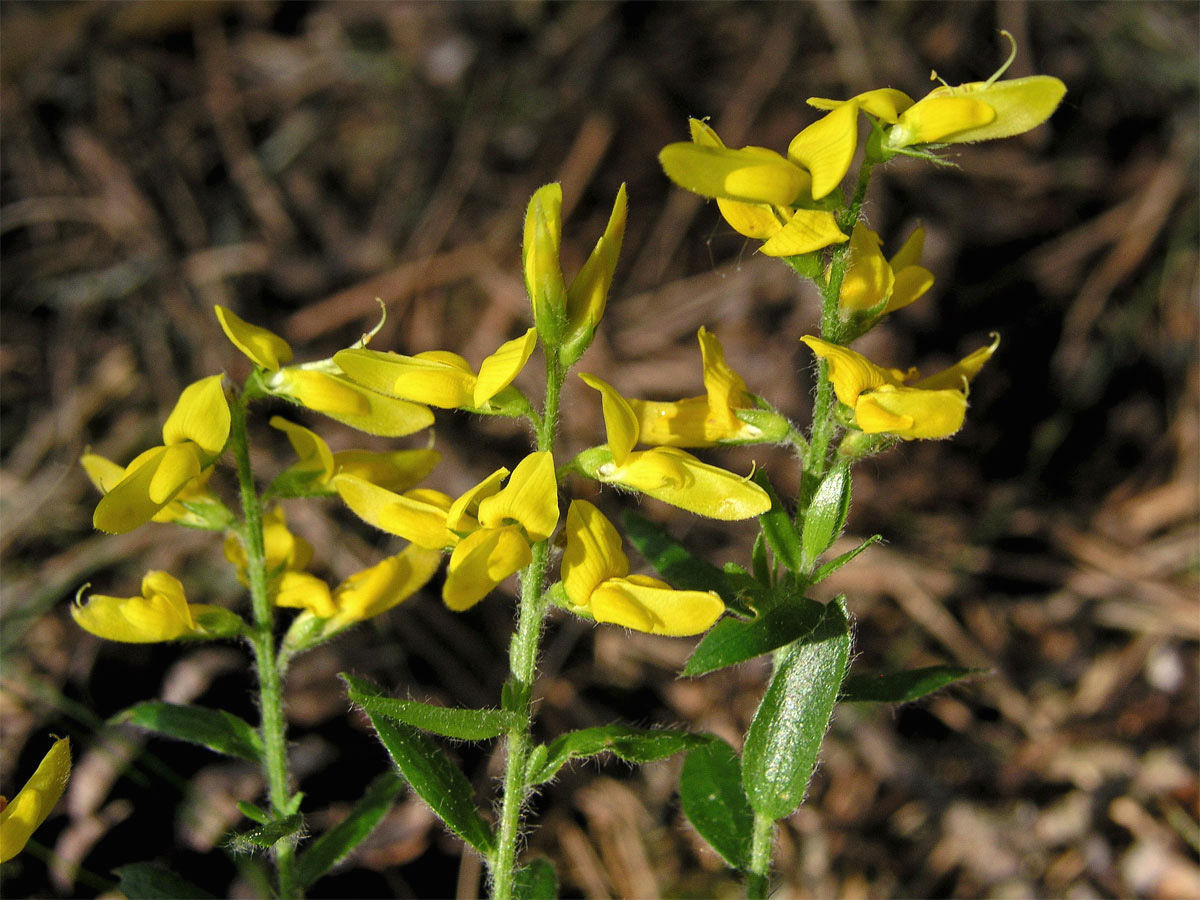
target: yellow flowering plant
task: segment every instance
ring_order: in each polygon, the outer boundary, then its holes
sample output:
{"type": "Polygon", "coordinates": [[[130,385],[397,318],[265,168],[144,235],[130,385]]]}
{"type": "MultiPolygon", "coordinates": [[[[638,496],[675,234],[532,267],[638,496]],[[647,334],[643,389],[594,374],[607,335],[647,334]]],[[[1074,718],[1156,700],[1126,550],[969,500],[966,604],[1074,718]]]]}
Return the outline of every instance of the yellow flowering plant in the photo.
{"type": "MultiPolygon", "coordinates": [[[[625,401],[609,385],[589,380],[604,396],[612,456],[594,461],[598,477],[625,484],[638,441],[659,446],[642,454],[756,436],[792,445],[800,464],[799,492],[791,504],[780,499],[764,472],[753,478],[770,497],[749,571],[731,563],[719,570],[701,562],[645,521],[630,535],[663,573],[734,593],[738,599],[701,640],[683,672],[699,676],[770,652],[774,659],[773,673],[738,753],[724,743],[707,744],[688,753],[680,778],[681,803],[688,819],[730,866],[744,874],[748,897],[765,898],[770,892],[771,850],[776,821],[793,813],[803,800],[834,706],[839,701],[906,701],[972,673],[949,665],[882,675],[849,673],[853,628],[844,596],[824,605],[806,597],[808,590],[880,539],[877,535],[832,560],[822,560],[842,530],[850,505],[852,464],[904,441],[948,438],[964,427],[970,383],[999,347],[998,335],[954,365],[931,376],[878,364],[848,346],[891,314],[900,312],[929,292],[935,276],[921,264],[925,230],[916,228],[889,259],[864,216],[864,202],[873,171],[900,153],[948,165],[936,152],[947,145],[1013,136],[1035,128],[1050,116],[1066,92],[1062,82],[1047,75],[1001,81],[1012,55],[987,82],[939,87],[918,102],[892,87],[866,91],[847,100],[810,99],[809,104],[826,113],[795,136],[784,155],[760,148],[727,149],[706,122],[691,121],[691,142],[670,144],[659,154],[664,171],[678,186],[716,200],[721,214],[734,231],[763,242],[759,252],[779,259],[816,286],[823,300],[818,333],[798,336],[817,360],[813,422],[805,435],[793,426],[770,427],[770,405],[753,395],[701,335],[707,395],[675,401],[625,401]],[[859,169],[851,190],[839,190],[857,161],[859,169]],[[863,118],[871,128],[865,142],[859,139],[863,118]]],[[[587,600],[580,588],[571,600],[587,600]]]]}
{"type": "MultiPolygon", "coordinates": [[[[1062,97],[1061,83],[1043,76],[1004,83],[1003,69],[985,83],[938,89],[919,102],[890,87],[842,100],[811,100],[825,114],[799,132],[783,154],[761,147],[728,148],[706,122],[691,120],[689,140],[664,147],[660,159],[670,180],[713,200],[729,225],[814,284],[823,298],[818,334],[798,335],[817,360],[813,423],[803,430],[750,388],[707,327],[697,332],[704,394],[676,399],[627,398],[617,385],[576,368],[603,321],[628,215],[624,186],[617,192],[606,226],[580,270],[569,281],[562,269],[562,189],[553,183],[535,191],[524,214],[522,265],[532,327],[507,339],[476,365],[450,349],[405,354],[369,346],[382,324],[328,358],[298,363],[284,338],[217,305],[216,325],[252,366],[242,383],[217,373],[186,387],[162,428],[162,441],[124,466],[88,452],[81,463],[101,494],[94,525],[107,533],[172,524],[223,533],[223,555],[250,598],[244,605],[193,602],[206,588],[158,570],[144,575],[139,596],[78,595],[72,615],[82,629],[105,640],[140,643],[239,640],[249,646],[258,687],[257,725],[222,710],[144,702],[121,714],[126,722],[259,764],[266,784],[266,801],[238,804],[252,824],[230,839],[235,850],[269,849],[279,897],[299,897],[369,834],[400,790],[397,772],[453,833],[483,857],[492,898],[555,896],[557,879],[547,861],[519,859],[531,796],[573,759],[609,752],[635,764],[686,752],[679,792],[687,819],[745,879],[749,897],[768,896],[774,824],[802,803],[836,701],[913,699],[971,673],[948,666],[881,676],[849,675],[853,626],[845,597],[822,605],[808,591],[880,538],[827,560],[849,512],[853,463],[905,441],[948,438],[965,425],[970,382],[998,349],[998,337],[935,376],[880,365],[847,345],[921,298],[934,282],[921,260],[925,233],[917,227],[889,258],[862,213],[872,171],[899,153],[929,158],[945,144],[1010,136],[1040,125],[1062,97]],[[282,689],[286,672],[319,644],[416,596],[433,583],[448,609],[464,612],[500,590],[516,576],[516,626],[509,645],[508,675],[489,708],[444,707],[398,696],[350,674],[343,675],[350,701],[363,710],[393,764],[335,828],[309,841],[298,787],[289,769],[282,689]],[[712,734],[615,722],[536,741],[534,691],[543,630],[554,609],[592,623],[674,638],[701,635],[682,673],[693,677],[772,653],[773,673],[739,753],[712,734]],[[435,423],[434,409],[512,418],[529,427],[529,448],[455,496],[435,486],[440,455],[431,442],[399,450],[333,450],[314,428],[279,414],[267,422],[294,450],[295,460],[266,480],[255,470],[247,420],[253,405],[277,400],[386,439],[413,436],[435,423]],[[661,502],[719,522],[757,519],[759,531],[747,566],[706,563],[648,518],[627,512],[621,531],[592,500],[574,494],[580,479],[661,502]],[[314,571],[315,549],[289,527],[283,501],[337,503],[400,546],[333,585],[314,571]],[[797,496],[783,500],[765,471],[733,472],[691,452],[753,444],[787,445],[800,463],[797,496]],[[494,810],[479,809],[474,787],[437,739],[502,742],[503,770],[494,810]],[[589,387],[599,443],[565,458],[559,444],[562,391],[573,374],[589,387]],[[545,369],[541,400],[525,395],[522,374],[535,357],[545,369]],[[658,573],[638,571],[625,550],[626,538],[658,573]],[[853,191],[840,189],[858,163],[853,191]]],[[[42,798],[11,829],[4,820],[4,852],[22,842],[54,803],[42,798]]]]}

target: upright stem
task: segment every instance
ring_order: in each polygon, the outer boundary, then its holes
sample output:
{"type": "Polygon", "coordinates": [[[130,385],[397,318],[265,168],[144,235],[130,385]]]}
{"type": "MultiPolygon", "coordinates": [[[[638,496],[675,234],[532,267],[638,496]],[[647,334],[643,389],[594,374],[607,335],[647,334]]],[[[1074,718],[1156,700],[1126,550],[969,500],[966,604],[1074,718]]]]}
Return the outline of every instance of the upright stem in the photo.
{"type": "Polygon", "coordinates": [[[769,889],[772,849],[775,821],[768,816],[755,812],[752,833],[750,868],[747,874],[746,892],[748,900],[767,900],[769,889]]]}
{"type": "MultiPolygon", "coordinates": [[[[290,793],[286,741],[286,721],[283,710],[282,683],[273,632],[273,609],[270,601],[262,519],[262,506],[253,479],[246,428],[246,408],[253,391],[248,385],[231,408],[231,444],[236,463],[244,517],[242,536],[246,557],[255,627],[249,639],[253,650],[259,683],[261,715],[260,731],[264,747],[263,765],[272,815],[279,820],[289,814],[290,793]]],[[[279,896],[286,898],[303,896],[293,878],[294,847],[289,838],[275,843],[274,849],[279,885],[279,896]]]]}
{"type": "MultiPolygon", "coordinates": [[[[516,870],[516,848],[520,835],[521,813],[530,791],[526,769],[532,746],[532,688],[535,679],[541,629],[548,605],[544,587],[550,554],[549,540],[543,540],[531,546],[532,561],[520,574],[521,593],[518,625],[510,645],[510,677],[505,691],[504,708],[516,714],[516,722],[506,735],[506,764],[496,849],[490,862],[493,899],[510,900],[513,893],[516,870]]],[[[565,374],[555,349],[547,348],[547,384],[542,418],[537,423],[537,451],[552,451],[557,427],[561,390],[565,374]]]]}

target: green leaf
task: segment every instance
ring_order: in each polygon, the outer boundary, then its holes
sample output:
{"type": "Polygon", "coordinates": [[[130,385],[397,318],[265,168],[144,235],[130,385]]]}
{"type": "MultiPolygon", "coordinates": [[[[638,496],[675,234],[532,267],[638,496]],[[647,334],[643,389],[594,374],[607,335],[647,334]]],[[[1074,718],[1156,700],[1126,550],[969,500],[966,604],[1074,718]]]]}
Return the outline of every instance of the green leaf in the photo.
{"type": "Polygon", "coordinates": [[[537,784],[549,780],[571,759],[594,756],[604,752],[610,752],[628,762],[639,764],[661,759],[708,743],[715,739],[712,735],[671,729],[641,729],[614,723],[565,733],[547,746],[546,760],[537,772],[530,771],[530,784],[537,784]]]}
{"type": "Polygon", "coordinates": [[[216,752],[258,763],[262,762],[263,746],[258,731],[242,719],[226,711],[160,702],[145,702],[129,708],[114,716],[111,721],[115,723],[127,723],[173,738],[204,746],[216,752]]]}
{"type": "Polygon", "coordinates": [[[118,878],[117,891],[129,900],[161,900],[161,898],[179,898],[179,900],[215,900],[213,895],[160,865],[152,863],[134,863],[121,866],[113,870],[118,878]]]}
{"type": "Polygon", "coordinates": [[[849,510],[851,494],[851,478],[849,465],[843,462],[827,474],[818,487],[805,515],[801,536],[802,552],[802,565],[800,571],[809,572],[818,559],[832,544],[842,532],[849,510]]]}
{"type": "Polygon", "coordinates": [[[349,687],[348,695],[351,701],[359,705],[372,716],[381,715],[435,734],[465,740],[486,740],[507,732],[517,721],[515,714],[503,710],[454,708],[438,706],[417,701],[403,700],[383,695],[375,686],[349,675],[342,675],[349,687]]]}
{"type": "Polygon", "coordinates": [[[719,621],[706,633],[689,658],[682,673],[685,676],[697,676],[746,661],[813,634],[825,619],[826,605],[799,596],[780,602],[749,622],[726,617],[719,621]]]}
{"type": "Polygon", "coordinates": [[[270,815],[255,804],[247,801],[239,801],[236,805],[238,810],[246,817],[260,824],[267,824],[270,820],[270,815]]]}
{"type": "Polygon", "coordinates": [[[738,598],[726,582],[722,571],[708,562],[696,558],[682,545],[657,524],[631,510],[626,510],[623,520],[628,538],[659,574],[675,588],[681,590],[715,590],[727,605],[739,607],[738,598]]]}
{"type": "Polygon", "coordinates": [[[816,570],[809,580],[809,584],[817,584],[851,561],[871,545],[882,541],[882,535],[876,534],[867,539],[857,547],[840,555],[834,559],[826,563],[816,570]]]}
{"type": "Polygon", "coordinates": [[[536,858],[516,872],[513,887],[513,897],[517,900],[554,900],[557,896],[557,881],[553,865],[545,858],[536,858]]]}
{"type": "Polygon", "coordinates": [[[940,665],[893,673],[871,674],[853,674],[846,677],[843,683],[839,699],[849,702],[905,703],[918,699],[943,687],[968,677],[986,672],[986,669],[940,665]]]}
{"type": "Polygon", "coordinates": [[[309,887],[342,860],[362,842],[380,822],[403,787],[403,782],[391,772],[387,772],[374,780],[344,819],[311,844],[299,859],[296,871],[296,880],[303,889],[309,887]]]}
{"type": "Polygon", "coordinates": [[[752,549],[752,565],[755,581],[762,585],[769,585],[773,583],[772,571],[768,561],[766,549],[767,544],[761,531],[755,538],[752,549]]]}
{"type": "Polygon", "coordinates": [[[430,738],[414,727],[366,710],[367,714],[386,749],[401,774],[414,790],[442,820],[448,828],[485,856],[493,851],[495,839],[490,826],[476,808],[472,786],[460,770],[430,738]]]}
{"type": "Polygon", "coordinates": [[[744,871],[750,866],[753,812],[746,799],[742,784],[741,764],[734,750],[722,740],[717,740],[689,752],[684,762],[680,778],[680,795],[683,811],[694,828],[732,868],[744,871]]]}
{"type": "Polygon", "coordinates": [[[850,628],[843,602],[829,603],[818,629],[806,639],[782,650],[774,674],[748,730],[743,753],[743,781],[750,804],[759,814],[777,819],[787,816],[799,806],[805,795],[845,672],[851,644],[850,628]]]}
{"type": "Polygon", "coordinates": [[[753,480],[768,493],[771,501],[771,508],[759,517],[760,527],[777,561],[783,564],[790,572],[803,572],[803,557],[800,538],[789,514],[784,508],[769,479],[764,471],[759,470],[754,473],[753,480]]]}
{"type": "Polygon", "coordinates": [[[281,840],[292,838],[294,843],[298,841],[303,824],[303,818],[296,813],[277,820],[270,821],[265,824],[241,833],[231,835],[228,840],[228,846],[236,853],[247,853],[259,849],[271,848],[281,840]]]}

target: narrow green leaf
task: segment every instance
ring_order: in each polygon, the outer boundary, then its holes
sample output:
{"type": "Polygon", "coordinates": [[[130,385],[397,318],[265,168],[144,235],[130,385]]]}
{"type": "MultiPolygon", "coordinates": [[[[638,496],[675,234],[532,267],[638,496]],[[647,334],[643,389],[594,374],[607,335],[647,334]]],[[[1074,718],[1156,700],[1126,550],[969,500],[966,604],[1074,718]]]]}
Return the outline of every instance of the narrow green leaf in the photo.
{"type": "Polygon", "coordinates": [[[805,795],[845,672],[851,644],[850,625],[842,602],[828,604],[822,621],[813,635],[782,650],[773,676],[747,733],[743,756],[743,781],[750,804],[760,814],[778,819],[788,815],[798,807],[805,795]]]}
{"type": "Polygon", "coordinates": [[[513,887],[513,897],[517,900],[556,900],[558,886],[553,864],[543,858],[536,858],[516,872],[513,887]]]}
{"type": "Polygon", "coordinates": [[[986,669],[940,665],[893,673],[871,674],[853,674],[846,677],[841,688],[840,700],[851,702],[905,703],[918,699],[943,687],[968,677],[986,672],[986,669]]]}
{"type": "Polygon", "coordinates": [[[490,826],[476,808],[472,786],[460,770],[430,738],[414,727],[380,715],[373,715],[368,709],[367,714],[386,749],[401,774],[414,790],[456,835],[485,855],[493,851],[495,839],[490,826]]]}
{"type": "Polygon", "coordinates": [[[711,564],[695,557],[680,543],[657,524],[631,510],[627,510],[624,515],[625,532],[629,539],[659,574],[675,588],[682,590],[715,590],[728,605],[737,605],[738,598],[726,583],[723,572],[711,564]]]}
{"type": "Polygon", "coordinates": [[[571,759],[594,756],[604,752],[610,752],[628,762],[639,764],[661,759],[715,740],[712,735],[671,729],[641,729],[614,723],[565,733],[547,746],[546,760],[537,772],[530,772],[530,782],[536,784],[549,780],[571,759]]]}
{"type": "Polygon", "coordinates": [[[771,585],[773,581],[772,573],[768,561],[766,549],[767,544],[761,531],[756,537],[752,549],[752,567],[755,580],[762,585],[771,585]]]}
{"type": "Polygon", "coordinates": [[[261,763],[263,748],[258,731],[242,719],[226,711],[160,702],[145,702],[126,709],[112,718],[113,723],[128,723],[176,739],[204,746],[218,753],[261,763]]]}
{"type": "Polygon", "coordinates": [[[247,801],[239,801],[236,805],[239,811],[246,817],[260,824],[267,824],[270,820],[269,814],[255,804],[247,801]]]}
{"type": "Polygon", "coordinates": [[[759,518],[760,527],[777,561],[783,564],[791,572],[802,572],[803,559],[800,538],[789,514],[784,507],[765,472],[759,469],[753,476],[753,480],[768,493],[771,501],[771,508],[759,518]]]}
{"type": "Polygon", "coordinates": [[[867,539],[857,547],[842,554],[818,568],[809,579],[809,584],[817,584],[851,561],[870,546],[882,541],[882,535],[876,534],[867,539]]]}
{"type": "Polygon", "coordinates": [[[507,732],[516,723],[516,715],[503,710],[454,708],[438,706],[417,701],[402,700],[384,695],[375,686],[352,676],[342,675],[349,686],[348,697],[373,716],[381,715],[435,734],[466,740],[486,740],[507,732]]]}
{"type": "Polygon", "coordinates": [[[706,633],[689,658],[682,673],[686,676],[697,676],[746,661],[813,634],[825,617],[826,605],[799,596],[779,603],[749,622],[726,617],[719,621],[706,633]]]}
{"type": "Polygon", "coordinates": [[[213,895],[160,865],[152,863],[134,863],[121,866],[113,870],[118,878],[117,891],[129,900],[162,900],[162,898],[179,898],[179,900],[215,900],[213,895]]]}
{"type": "Polygon", "coordinates": [[[851,494],[851,478],[849,464],[843,463],[828,473],[817,488],[804,519],[801,536],[802,556],[800,571],[809,572],[818,559],[832,544],[842,532],[849,510],[851,494]]]}
{"type": "Polygon", "coordinates": [[[227,846],[236,853],[247,853],[272,847],[281,840],[292,838],[294,843],[299,837],[304,824],[301,815],[293,814],[277,820],[271,821],[247,831],[230,835],[227,846]]]}
{"type": "Polygon", "coordinates": [[[403,787],[403,783],[394,773],[386,772],[374,780],[344,819],[312,843],[299,859],[296,872],[296,879],[301,887],[308,888],[342,860],[362,842],[380,822],[403,787]]]}
{"type": "Polygon", "coordinates": [[[741,764],[734,750],[722,740],[716,740],[709,744],[691,751],[685,759],[680,778],[680,795],[683,811],[694,828],[732,868],[744,871],[749,868],[753,822],[753,812],[746,799],[742,783],[741,764]]]}

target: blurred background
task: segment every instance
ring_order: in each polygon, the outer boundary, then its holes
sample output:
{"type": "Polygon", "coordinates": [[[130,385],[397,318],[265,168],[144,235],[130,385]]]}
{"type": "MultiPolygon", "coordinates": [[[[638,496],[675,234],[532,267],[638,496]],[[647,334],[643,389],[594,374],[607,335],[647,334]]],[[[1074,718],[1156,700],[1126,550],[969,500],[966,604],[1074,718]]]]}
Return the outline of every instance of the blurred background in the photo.
{"type": "MultiPolygon", "coordinates": [[[[898,159],[877,175],[865,212],[890,253],[921,221],[934,290],[875,330],[859,347],[882,363],[935,369],[1002,333],[1001,351],[973,385],[967,427],[951,441],[906,444],[857,468],[848,542],[879,532],[887,539],[820,589],[849,596],[859,672],[954,662],[990,672],[916,705],[839,707],[807,804],[779,829],[779,897],[1200,897],[1197,750],[1198,392],[1197,5],[1189,3],[538,3],[7,3],[0,4],[0,161],[2,670],[0,782],[11,797],[49,746],[48,733],[72,736],[76,767],[67,797],[24,855],[5,867],[5,896],[96,896],[124,862],[161,861],[218,896],[256,896],[263,888],[219,843],[262,786],[250,766],[104,723],[129,704],[154,697],[256,715],[242,647],[103,644],[74,627],[67,606],[78,588],[129,596],[151,567],[181,576],[193,601],[245,604],[215,536],[156,524],[113,538],[90,529],[96,495],[76,462],[86,447],[123,463],[153,443],[183,385],[221,369],[241,378],[248,364],[222,337],[211,311],[217,302],[286,336],[303,360],[331,355],[389,313],[376,349],[451,349],[477,362],[531,323],[519,269],[520,226],[529,194],[551,179],[564,184],[564,266],[573,273],[601,231],[619,184],[628,183],[630,220],[605,324],[583,365],[631,396],[670,399],[702,392],[696,328],[715,330],[748,386],[803,423],[810,409],[811,359],[797,339],[816,328],[816,296],[724,224],[714,206],[670,186],[655,161],[663,144],[687,138],[687,116],[707,116],[728,144],[783,148],[817,114],[803,102],[889,85],[922,96],[933,68],[951,83],[986,79],[1007,56],[1006,28],[1020,44],[1009,78],[1042,72],[1065,80],[1069,94],[1049,124],[1017,139],[949,149],[954,170],[898,159]]],[[[314,834],[334,824],[387,760],[362,720],[349,713],[337,672],[356,671],[407,697],[472,706],[496,704],[515,610],[508,589],[460,615],[440,605],[436,582],[403,606],[298,661],[287,682],[296,768],[314,834]]],[[[537,797],[527,852],[553,860],[565,897],[735,897],[741,887],[683,821],[673,787],[679,759],[634,770],[613,761],[574,766],[537,797]]],[[[597,628],[557,615],[545,635],[539,734],[613,721],[686,725],[738,741],[758,700],[766,672],[757,662],[692,681],[675,677],[693,643],[597,628]]],[[[372,837],[314,896],[474,897],[482,890],[480,864],[406,795],[372,837]]],[[[508,423],[442,413],[435,433],[444,461],[427,483],[453,494],[527,450],[527,434],[508,423]]],[[[313,570],[334,582],[399,548],[332,503],[289,502],[289,523],[318,548],[313,570]]],[[[575,483],[614,516],[631,503],[714,562],[748,560],[752,526],[730,528],[575,483]]],[[[604,439],[595,394],[581,387],[567,392],[561,448],[570,453],[604,439]]],[[[734,469],[765,465],[785,492],[797,481],[787,455],[757,448],[706,455],[734,469]]],[[[484,798],[493,796],[501,761],[489,746],[451,747],[484,798]]],[[[292,458],[265,405],[257,421],[258,471],[269,478],[292,458]]],[[[302,414],[336,449],[396,447],[302,414]]]]}

